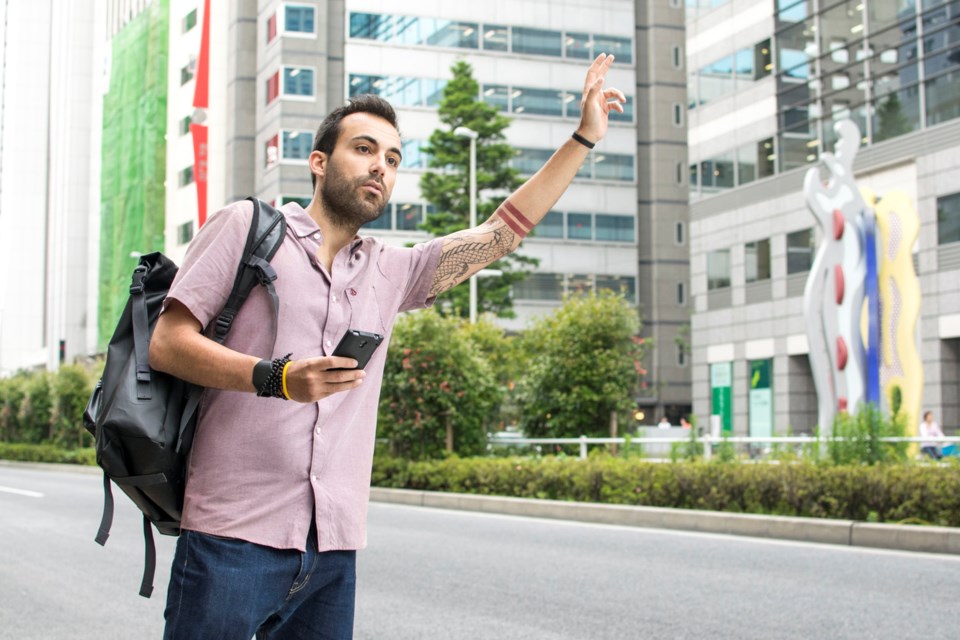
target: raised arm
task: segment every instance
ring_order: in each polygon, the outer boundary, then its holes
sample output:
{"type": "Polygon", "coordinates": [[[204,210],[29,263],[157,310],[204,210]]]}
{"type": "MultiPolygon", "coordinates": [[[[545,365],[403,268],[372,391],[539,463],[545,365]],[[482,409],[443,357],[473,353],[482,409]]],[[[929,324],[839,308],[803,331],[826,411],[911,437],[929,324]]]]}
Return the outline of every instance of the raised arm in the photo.
{"type": "Polygon", "coordinates": [[[474,228],[455,232],[445,237],[437,270],[430,295],[436,295],[453,287],[495,261],[514,251],[534,226],[538,224],[559,199],[572,181],[594,144],[603,138],[607,130],[609,112],[613,110],[622,113],[626,97],[619,89],[603,87],[606,75],[614,59],[613,55],[599,54],[587,71],[581,105],[581,119],[574,135],[560,147],[539,171],[506,199],[488,220],[474,228]]]}

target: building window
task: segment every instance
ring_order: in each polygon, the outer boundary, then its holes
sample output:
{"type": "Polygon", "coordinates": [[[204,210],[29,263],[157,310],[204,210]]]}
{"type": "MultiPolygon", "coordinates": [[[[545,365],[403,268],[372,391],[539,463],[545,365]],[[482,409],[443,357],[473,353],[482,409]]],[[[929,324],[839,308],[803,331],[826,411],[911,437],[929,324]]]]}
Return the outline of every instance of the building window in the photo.
{"type": "Polygon", "coordinates": [[[551,238],[564,239],[564,213],[557,211],[549,211],[546,215],[534,229],[534,235],[538,238],[551,238]]]}
{"type": "Polygon", "coordinates": [[[312,152],[313,142],[313,133],[306,131],[282,131],[282,138],[281,158],[284,160],[307,160],[312,152]]]}
{"type": "Polygon", "coordinates": [[[554,31],[520,27],[513,27],[512,32],[512,52],[517,53],[558,57],[562,56],[563,46],[562,35],[560,31],[554,31]]]}
{"type": "Polygon", "coordinates": [[[771,75],[773,68],[771,50],[771,41],[767,39],[754,46],[754,65],[755,73],[754,78],[758,79],[771,75]]]}
{"type": "Polygon", "coordinates": [[[279,200],[280,200],[281,206],[287,204],[291,202],[295,202],[302,207],[300,208],[306,209],[309,205],[312,199],[311,197],[281,196],[279,200]]]}
{"type": "Polygon", "coordinates": [[[508,26],[500,25],[483,24],[483,30],[482,49],[490,51],[508,51],[509,39],[508,26]]]}
{"type": "Polygon", "coordinates": [[[614,154],[607,153],[594,155],[594,166],[593,177],[598,180],[603,180],[634,181],[634,157],[630,155],[614,154]]]}
{"type": "Polygon", "coordinates": [[[673,64],[674,68],[679,69],[683,69],[683,50],[682,46],[676,45],[672,47],[672,56],[673,64]]]}
{"type": "Polygon", "coordinates": [[[562,274],[540,273],[532,273],[527,277],[514,285],[514,295],[515,299],[550,301],[561,301],[564,293],[563,278],[562,274]]]}
{"type": "Polygon", "coordinates": [[[193,164],[180,171],[179,176],[179,186],[184,187],[194,183],[194,177],[193,164]]]}
{"type": "Polygon", "coordinates": [[[937,198],[938,243],[942,245],[950,243],[960,242],[960,193],[937,198]]]}
{"type": "Polygon", "coordinates": [[[563,94],[559,91],[527,88],[525,89],[517,88],[511,93],[512,103],[512,112],[517,113],[522,113],[530,115],[543,115],[559,117],[563,116],[563,94]]]}
{"type": "Polygon", "coordinates": [[[283,67],[283,79],[282,92],[285,97],[314,97],[314,69],[303,67],[283,67]]]}
{"type": "Polygon", "coordinates": [[[277,17],[276,13],[274,13],[268,17],[266,24],[266,39],[267,45],[276,39],[278,33],[277,24],[277,17]]]}
{"type": "Polygon", "coordinates": [[[685,367],[687,363],[686,354],[686,350],[683,345],[677,344],[676,347],[676,360],[677,366],[681,367],[685,367]]]}
{"type": "Polygon", "coordinates": [[[675,243],[679,246],[683,246],[685,243],[685,225],[683,221],[679,221],[675,223],[675,243]]]}
{"type": "Polygon", "coordinates": [[[678,306],[686,306],[686,297],[685,282],[678,282],[676,286],[676,298],[678,306]]]}
{"type": "Polygon", "coordinates": [[[177,243],[180,245],[188,244],[194,237],[194,225],[193,221],[188,221],[188,222],[178,225],[177,230],[177,243]]]}
{"type": "Polygon", "coordinates": [[[591,213],[571,213],[567,213],[567,237],[571,240],[593,240],[592,219],[591,213]]]}
{"type": "Polygon", "coordinates": [[[806,229],[787,234],[787,274],[801,273],[809,271],[812,265],[814,250],[814,236],[813,229],[806,229]]]}
{"type": "Polygon", "coordinates": [[[610,276],[596,275],[595,279],[597,291],[608,290],[623,296],[628,301],[634,304],[636,296],[635,297],[636,282],[635,278],[628,276],[610,276]]]}
{"type": "Polygon", "coordinates": [[[616,242],[622,242],[631,243],[635,241],[634,220],[633,216],[601,214],[596,214],[595,219],[595,237],[597,241],[616,242]]]}
{"type": "Polygon", "coordinates": [[[188,32],[196,26],[197,22],[197,9],[192,9],[183,19],[182,28],[182,32],[184,33],[188,32]]]}
{"type": "Polygon", "coordinates": [[[769,239],[765,239],[745,244],[745,279],[748,283],[770,279],[770,246],[769,239]]]}
{"type": "Polygon", "coordinates": [[[196,66],[196,57],[191,56],[190,60],[187,65],[181,68],[180,73],[180,78],[181,86],[192,80],[194,77],[194,73],[196,66]]]}
{"type": "Polygon", "coordinates": [[[633,60],[633,53],[631,40],[628,38],[623,38],[594,34],[593,39],[593,57],[601,53],[613,54],[619,64],[632,64],[633,60]]]}
{"type": "Polygon", "coordinates": [[[673,103],[672,109],[673,113],[673,125],[679,127],[683,126],[683,106],[679,103],[673,103]]]}
{"type": "Polygon", "coordinates": [[[180,124],[179,131],[181,136],[186,135],[190,133],[190,127],[192,123],[192,116],[187,116],[180,120],[180,124]]]}
{"type": "Polygon", "coordinates": [[[315,27],[316,21],[315,19],[316,7],[308,5],[286,5],[284,8],[284,34],[294,34],[311,35],[315,34],[315,27]]]}
{"type": "Polygon", "coordinates": [[[730,249],[711,251],[707,255],[707,279],[708,290],[712,290],[730,287],[730,249]]]}
{"type": "Polygon", "coordinates": [[[268,105],[275,101],[279,95],[279,72],[276,72],[268,78],[266,82],[266,104],[268,105]]]}
{"type": "Polygon", "coordinates": [[[396,229],[402,231],[414,231],[418,230],[419,225],[424,222],[424,208],[421,204],[405,203],[396,205],[396,229]]]}

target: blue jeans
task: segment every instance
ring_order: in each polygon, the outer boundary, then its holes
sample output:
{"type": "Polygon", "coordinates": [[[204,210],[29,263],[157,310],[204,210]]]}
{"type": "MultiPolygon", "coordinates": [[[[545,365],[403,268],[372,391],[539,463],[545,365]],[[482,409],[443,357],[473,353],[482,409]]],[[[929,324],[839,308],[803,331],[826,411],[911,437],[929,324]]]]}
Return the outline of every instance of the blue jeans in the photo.
{"type": "Polygon", "coordinates": [[[281,639],[341,640],[353,638],[356,571],[356,551],[316,552],[316,530],[312,528],[306,552],[273,549],[240,540],[223,538],[191,531],[183,531],[178,539],[167,595],[164,640],[250,640],[281,639]]]}

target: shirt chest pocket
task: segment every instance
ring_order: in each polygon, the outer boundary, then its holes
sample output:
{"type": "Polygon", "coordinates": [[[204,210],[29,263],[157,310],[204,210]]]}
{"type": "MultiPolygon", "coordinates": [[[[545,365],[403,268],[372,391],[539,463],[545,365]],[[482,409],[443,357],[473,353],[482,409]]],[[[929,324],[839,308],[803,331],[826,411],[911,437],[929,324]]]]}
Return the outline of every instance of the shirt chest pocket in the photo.
{"type": "Polygon", "coordinates": [[[331,294],[329,311],[323,341],[323,350],[325,355],[332,355],[339,341],[349,329],[375,333],[385,336],[387,327],[383,320],[385,310],[380,308],[374,286],[370,285],[352,285],[331,294]]]}

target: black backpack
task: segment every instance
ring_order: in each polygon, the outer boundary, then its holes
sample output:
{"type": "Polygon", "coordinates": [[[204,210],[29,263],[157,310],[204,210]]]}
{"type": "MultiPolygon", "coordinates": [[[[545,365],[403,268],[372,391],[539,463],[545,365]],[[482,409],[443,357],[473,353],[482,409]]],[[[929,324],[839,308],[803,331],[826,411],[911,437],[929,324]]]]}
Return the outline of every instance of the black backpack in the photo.
{"type": "MultiPolygon", "coordinates": [[[[104,510],[96,542],[105,545],[112,522],[114,509],[111,480],[142,510],[145,545],[145,564],[140,596],[151,597],[156,563],[156,552],[151,525],[164,535],[179,535],[185,487],[187,458],[190,450],[202,389],[170,375],[152,370],[148,363],[149,340],[178,267],[163,254],[156,252],[142,256],[133,274],[130,295],[108,347],[104,370],[84,412],[84,426],[94,435],[97,462],[104,472],[104,510]]],[[[281,245],[286,231],[286,219],[275,208],[250,197],[254,205],[254,214],[232,290],[225,307],[216,319],[211,338],[222,344],[240,307],[258,283],[266,287],[274,305],[274,344],[276,336],[279,301],[272,283],[278,276],[269,263],[281,245]]]]}

